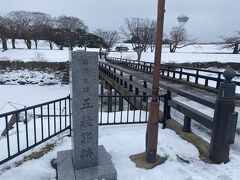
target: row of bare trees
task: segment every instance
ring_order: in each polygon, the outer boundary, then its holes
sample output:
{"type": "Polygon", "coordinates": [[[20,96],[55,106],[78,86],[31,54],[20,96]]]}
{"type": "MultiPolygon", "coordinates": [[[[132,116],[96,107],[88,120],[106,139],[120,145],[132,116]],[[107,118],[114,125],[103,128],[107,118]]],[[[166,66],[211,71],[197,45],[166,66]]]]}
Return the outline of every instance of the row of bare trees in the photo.
{"type": "Polygon", "coordinates": [[[127,42],[131,43],[134,51],[137,53],[137,59],[140,60],[142,52],[146,52],[147,49],[151,47],[152,52],[154,48],[155,37],[156,27],[156,21],[150,19],[138,18],[133,18],[131,19],[126,19],[125,22],[125,26],[121,27],[121,30],[124,36],[127,40],[127,42]]]}
{"type": "MultiPolygon", "coordinates": [[[[32,41],[34,42],[36,50],[40,40],[46,40],[51,50],[54,43],[61,49],[68,47],[71,49],[76,46],[81,47],[89,47],[104,48],[109,51],[113,46],[121,37],[117,31],[110,31],[101,29],[97,29],[93,34],[88,32],[88,27],[83,22],[83,21],[76,17],[66,16],[62,16],[54,18],[47,14],[40,12],[17,11],[13,11],[4,16],[0,16],[0,38],[2,42],[3,50],[7,50],[7,40],[10,39],[12,43],[12,48],[16,49],[16,39],[23,39],[28,49],[32,49],[32,41]]],[[[141,54],[150,48],[152,52],[154,52],[156,32],[156,21],[146,18],[133,18],[129,19],[126,19],[124,26],[120,27],[121,32],[126,42],[131,43],[134,51],[136,52],[139,60],[141,59],[141,54]]],[[[168,34],[165,34],[164,42],[169,45],[169,49],[171,53],[174,53],[177,49],[185,47],[196,43],[196,40],[193,39],[188,35],[184,24],[180,24],[172,28],[168,34]]],[[[238,32],[232,37],[221,37],[223,43],[222,48],[232,48],[235,54],[240,52],[240,32],[238,32]]]]}
{"type": "MultiPolygon", "coordinates": [[[[125,42],[131,43],[134,50],[137,54],[137,60],[140,60],[142,52],[145,52],[150,47],[152,52],[154,50],[156,33],[156,22],[150,19],[138,18],[134,18],[130,19],[125,19],[125,26],[121,27],[122,34],[127,41],[125,42]]],[[[163,42],[169,46],[170,53],[174,53],[178,49],[183,48],[190,45],[194,45],[198,42],[188,34],[186,29],[185,24],[190,17],[184,16],[186,18],[186,22],[179,21],[178,26],[173,26],[168,34],[164,34],[163,42]]],[[[226,48],[233,50],[233,54],[237,54],[240,53],[240,31],[237,31],[233,36],[229,37],[220,37],[221,40],[220,45],[220,49],[226,48]]],[[[178,17],[183,19],[183,16],[178,17]]]]}
{"type": "Polygon", "coordinates": [[[88,33],[88,28],[83,22],[83,21],[76,17],[66,16],[61,16],[53,19],[50,15],[40,12],[18,11],[13,11],[4,16],[0,16],[0,38],[2,42],[2,46],[3,50],[7,50],[7,40],[10,39],[12,43],[12,48],[15,49],[16,47],[16,39],[22,39],[26,45],[28,49],[32,49],[32,41],[34,41],[35,47],[37,49],[40,40],[45,40],[49,45],[52,50],[54,42],[61,50],[64,47],[69,47],[69,49],[73,49],[74,46],[85,47],[94,47],[105,46],[103,39],[94,34],[88,33]]]}
{"type": "MultiPolygon", "coordinates": [[[[150,47],[152,53],[154,51],[156,35],[156,21],[146,18],[134,18],[130,19],[126,19],[125,22],[125,26],[121,27],[121,30],[124,36],[127,41],[125,42],[131,43],[134,50],[137,54],[137,60],[140,60],[142,52],[146,52],[150,47]]],[[[189,36],[184,26],[182,25],[178,25],[180,26],[174,26],[169,33],[169,35],[165,35],[163,42],[169,45],[169,49],[171,53],[174,53],[177,49],[185,47],[196,43],[196,41],[189,36]]]]}

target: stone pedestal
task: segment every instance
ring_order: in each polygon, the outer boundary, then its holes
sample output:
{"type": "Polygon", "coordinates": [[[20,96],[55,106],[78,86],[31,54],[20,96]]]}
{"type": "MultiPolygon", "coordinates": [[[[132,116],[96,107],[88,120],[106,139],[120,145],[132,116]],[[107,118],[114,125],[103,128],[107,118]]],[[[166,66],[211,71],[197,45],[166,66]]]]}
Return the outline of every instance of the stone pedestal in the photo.
{"type": "Polygon", "coordinates": [[[108,154],[103,146],[99,146],[98,149],[98,162],[97,166],[90,167],[76,170],[74,169],[73,160],[73,151],[71,150],[66,151],[58,152],[57,157],[58,161],[57,164],[58,170],[57,168],[58,180],[103,180],[101,179],[108,180],[117,180],[117,172],[113,165],[111,160],[111,156],[108,154]]]}
{"type": "Polygon", "coordinates": [[[58,179],[61,180],[115,180],[117,179],[117,173],[111,161],[111,156],[106,151],[103,146],[98,146],[98,84],[99,80],[98,59],[98,53],[93,52],[73,51],[71,54],[71,81],[72,115],[72,145],[73,149],[68,151],[58,152],[58,179]]]}

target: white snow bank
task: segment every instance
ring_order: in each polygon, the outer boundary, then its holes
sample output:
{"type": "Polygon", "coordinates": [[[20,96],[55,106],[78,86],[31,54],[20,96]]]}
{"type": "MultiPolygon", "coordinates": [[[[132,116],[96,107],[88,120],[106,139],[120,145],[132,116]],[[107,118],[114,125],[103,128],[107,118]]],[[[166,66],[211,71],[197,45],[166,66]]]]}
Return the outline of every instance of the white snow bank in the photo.
{"type": "MultiPolygon", "coordinates": [[[[138,153],[144,152],[145,148],[144,145],[146,125],[125,125],[123,126],[108,126],[100,127],[99,138],[99,143],[104,145],[112,157],[112,160],[117,170],[119,180],[157,180],[161,179],[168,180],[225,180],[238,180],[239,174],[238,168],[240,161],[239,155],[235,155],[231,151],[230,156],[231,160],[229,163],[217,165],[204,163],[198,158],[199,154],[196,148],[189,143],[183,140],[174,132],[168,129],[159,129],[158,154],[168,156],[168,160],[162,165],[158,166],[151,170],[147,170],[136,168],[134,163],[129,158],[129,156],[138,153]],[[191,162],[189,163],[185,163],[176,157],[178,156],[191,162]]],[[[0,175],[0,180],[15,180],[16,178],[19,180],[25,180],[26,178],[34,180],[51,179],[55,179],[55,170],[50,165],[51,159],[56,158],[57,151],[71,149],[70,138],[65,137],[54,150],[37,160],[29,161],[16,168],[13,168],[5,172],[0,175]]]]}

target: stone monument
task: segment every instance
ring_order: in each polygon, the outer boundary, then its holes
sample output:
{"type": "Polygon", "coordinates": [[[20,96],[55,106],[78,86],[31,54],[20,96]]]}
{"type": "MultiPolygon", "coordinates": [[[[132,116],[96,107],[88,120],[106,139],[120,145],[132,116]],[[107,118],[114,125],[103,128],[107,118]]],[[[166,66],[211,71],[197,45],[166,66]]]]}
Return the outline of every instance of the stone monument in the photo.
{"type": "Polygon", "coordinates": [[[98,61],[98,53],[78,51],[71,51],[71,85],[72,107],[72,132],[73,130],[72,142],[73,150],[58,152],[57,157],[57,170],[58,180],[117,180],[117,172],[111,160],[111,156],[105,150],[104,146],[98,146],[98,84],[99,80],[98,61]]]}

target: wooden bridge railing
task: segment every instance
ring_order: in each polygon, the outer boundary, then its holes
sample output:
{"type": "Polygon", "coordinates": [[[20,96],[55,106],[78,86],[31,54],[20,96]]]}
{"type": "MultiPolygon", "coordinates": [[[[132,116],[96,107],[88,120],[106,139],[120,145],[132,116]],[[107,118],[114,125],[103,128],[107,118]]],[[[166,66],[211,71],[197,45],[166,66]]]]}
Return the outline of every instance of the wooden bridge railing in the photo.
{"type": "MultiPolygon", "coordinates": [[[[227,139],[229,135],[228,132],[228,128],[222,129],[216,129],[218,121],[215,117],[216,117],[216,102],[184,90],[174,88],[165,84],[160,83],[160,88],[165,89],[165,95],[160,98],[164,105],[163,111],[163,115],[160,121],[165,128],[166,124],[166,120],[171,119],[171,108],[176,110],[184,115],[184,121],[182,130],[185,132],[191,132],[191,121],[193,120],[197,122],[210,130],[215,133],[219,133],[219,130],[224,135],[223,139],[227,139]],[[173,98],[175,94],[193,102],[209,108],[213,110],[214,115],[210,116],[202,112],[201,109],[195,109],[173,98]],[[227,131],[223,133],[222,131],[227,131]]],[[[144,95],[151,94],[151,89],[147,86],[150,82],[136,74],[133,75],[131,72],[126,69],[112,65],[106,62],[99,61],[99,69],[101,73],[115,83],[123,87],[123,88],[136,95],[140,95],[140,94],[144,95]]],[[[139,66],[139,68],[151,68],[151,66],[145,66],[138,63],[128,63],[129,66],[139,66]]],[[[215,146],[219,146],[219,144],[215,144],[211,139],[211,147],[215,146]]],[[[232,122],[236,120],[230,119],[228,121],[232,122]]],[[[226,112],[231,114],[233,112],[226,112]]],[[[229,151],[223,155],[225,156],[229,151]]],[[[235,134],[235,132],[232,133],[235,134]]],[[[214,135],[211,136],[214,137],[214,135]]],[[[226,145],[229,146],[229,144],[226,145]]]]}
{"type": "MultiPolygon", "coordinates": [[[[220,83],[224,81],[223,72],[216,71],[203,69],[192,68],[180,66],[167,65],[163,64],[161,66],[161,73],[160,75],[164,77],[169,77],[175,79],[182,80],[188,82],[192,82],[192,83],[214,88],[218,89],[220,84],[220,83]],[[210,77],[207,73],[208,73],[212,74],[211,75],[210,77]],[[212,81],[214,83],[209,83],[212,81]],[[192,80],[190,79],[193,78],[192,80]]],[[[111,57],[107,57],[106,60],[112,63],[117,63],[122,65],[123,66],[131,68],[136,70],[140,70],[150,74],[153,72],[154,64],[154,63],[142,61],[131,60],[116,58],[111,57]]],[[[240,86],[240,82],[238,81],[232,81],[237,85],[235,86],[240,86]]],[[[236,74],[236,77],[239,78],[240,74],[236,74]]]]}
{"type": "MultiPolygon", "coordinates": [[[[189,121],[185,121],[184,125],[186,132],[191,130],[190,126],[191,126],[190,120],[193,119],[207,128],[211,130],[212,126],[213,118],[176,100],[172,99],[172,96],[175,94],[193,101],[203,105],[212,109],[216,108],[215,107],[215,103],[210,100],[189,92],[184,90],[176,89],[167,85],[160,83],[160,87],[166,91],[166,95],[163,99],[162,97],[160,101],[164,102],[165,114],[162,119],[162,123],[165,125],[167,119],[171,118],[170,107],[184,114],[186,119],[189,121]]],[[[133,92],[136,95],[142,94],[143,95],[151,94],[151,90],[148,85],[150,82],[143,80],[136,76],[131,75],[128,71],[112,66],[103,62],[99,62],[99,67],[102,72],[114,81],[119,84],[128,89],[129,92],[133,92]]]]}

